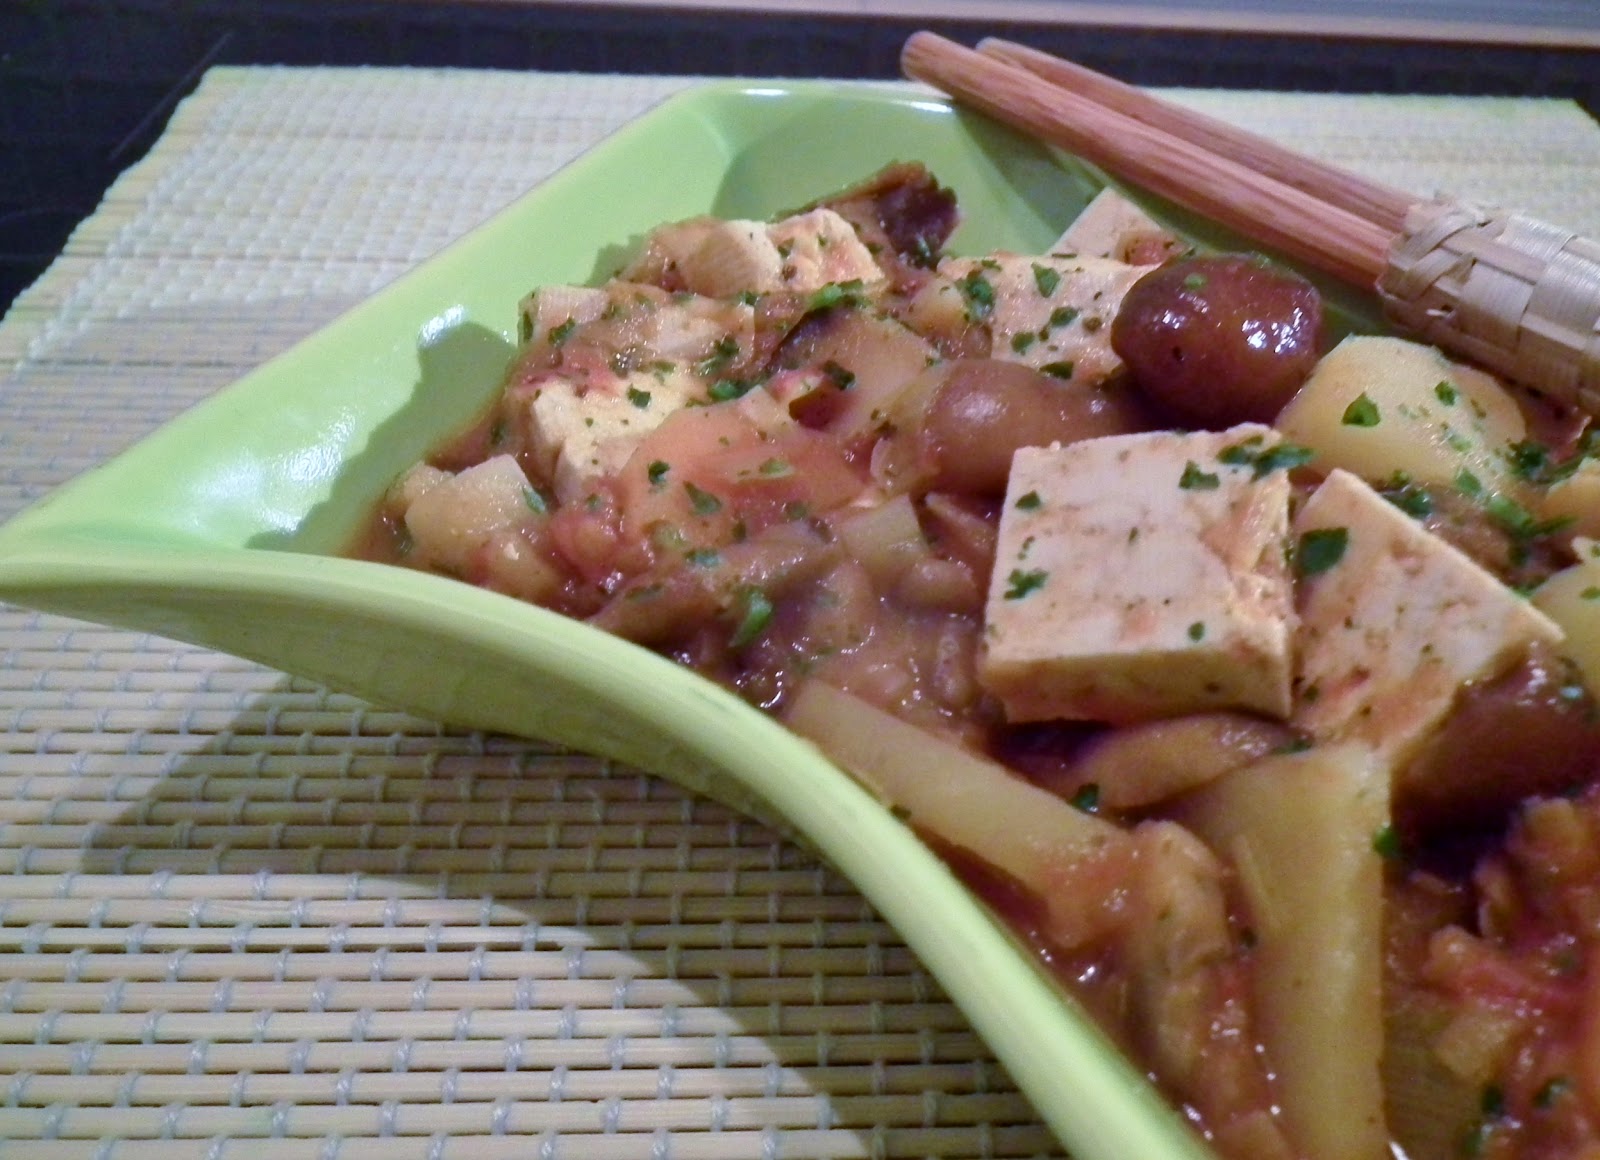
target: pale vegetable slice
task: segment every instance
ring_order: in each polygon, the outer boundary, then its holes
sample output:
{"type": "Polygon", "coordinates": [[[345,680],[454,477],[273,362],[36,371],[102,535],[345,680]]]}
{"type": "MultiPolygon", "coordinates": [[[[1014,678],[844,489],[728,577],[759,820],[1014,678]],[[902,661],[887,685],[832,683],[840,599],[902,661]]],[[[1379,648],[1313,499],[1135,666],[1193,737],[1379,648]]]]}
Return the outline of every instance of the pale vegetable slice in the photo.
{"type": "Polygon", "coordinates": [[[908,495],[900,495],[880,504],[850,514],[838,524],[838,533],[850,555],[862,564],[875,583],[885,590],[891,588],[912,565],[928,555],[929,548],[912,501],[908,495]]]}
{"type": "Polygon", "coordinates": [[[1133,843],[1128,833],[1019,778],[1001,765],[907,723],[849,693],[811,679],[797,689],[786,716],[788,726],[814,743],[921,831],[975,855],[1024,886],[1046,906],[1048,939],[1058,948],[1071,949],[1103,933],[1115,919],[1113,881],[1125,874],[1133,843]]]}
{"type": "Polygon", "coordinates": [[[1375,841],[1388,824],[1389,771],[1367,748],[1347,743],[1269,757],[1226,775],[1180,802],[1174,812],[1237,871],[1256,942],[1252,996],[1266,1059],[1278,1077],[1277,1093],[1288,1135],[1309,1160],[1370,1160],[1387,1154],[1388,1141],[1380,1067],[1384,1033],[1381,997],[1383,868],[1375,841]]]}
{"type": "Polygon", "coordinates": [[[427,478],[429,483],[404,511],[404,523],[413,539],[418,558],[453,571],[468,571],[473,557],[499,532],[536,518],[538,500],[514,456],[501,454],[444,479],[427,478]]]}
{"type": "Polygon", "coordinates": [[[1316,451],[1314,466],[1325,471],[1341,467],[1379,486],[1401,474],[1416,483],[1452,487],[1462,484],[1461,472],[1470,472],[1484,489],[1516,492],[1518,483],[1504,454],[1508,446],[1526,438],[1526,422],[1512,395],[1489,375],[1451,362],[1434,348],[1392,337],[1351,336],[1324,357],[1274,424],[1286,439],[1316,451]]]}
{"type": "Polygon", "coordinates": [[[1589,690],[1600,690],[1600,545],[1585,538],[1574,542],[1580,553],[1579,562],[1552,575],[1532,595],[1534,605],[1562,628],[1566,636],[1563,651],[1577,666],[1589,690]]]}

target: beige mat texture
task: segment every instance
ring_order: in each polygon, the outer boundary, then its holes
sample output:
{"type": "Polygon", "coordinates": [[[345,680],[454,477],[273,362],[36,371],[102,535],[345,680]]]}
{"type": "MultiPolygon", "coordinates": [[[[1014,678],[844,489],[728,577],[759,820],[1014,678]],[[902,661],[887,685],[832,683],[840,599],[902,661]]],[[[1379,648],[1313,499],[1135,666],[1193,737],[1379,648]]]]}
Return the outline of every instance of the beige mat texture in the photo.
{"type": "MultiPolygon", "coordinates": [[[[231,658],[157,639],[0,607],[0,1157],[189,1160],[534,1158],[538,1160],[1057,1156],[1059,1148],[931,978],[846,882],[765,828],[635,771],[528,742],[460,733],[231,658]]],[[[387,70],[219,69],[205,76],[149,157],[122,178],[55,265],[0,324],[0,518],[108,456],[393,279],[686,80],[679,79],[387,70]]],[[[1453,189],[1600,233],[1600,130],[1572,105],[1542,102],[1188,93],[1182,99],[1418,192],[1453,189]]]]}

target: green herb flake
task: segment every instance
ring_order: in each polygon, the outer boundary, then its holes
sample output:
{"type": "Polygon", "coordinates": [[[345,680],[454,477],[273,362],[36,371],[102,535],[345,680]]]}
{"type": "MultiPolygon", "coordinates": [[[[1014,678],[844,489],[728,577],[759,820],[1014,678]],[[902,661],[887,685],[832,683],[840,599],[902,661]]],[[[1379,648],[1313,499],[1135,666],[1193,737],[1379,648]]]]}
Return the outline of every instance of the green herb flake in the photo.
{"type": "Polygon", "coordinates": [[[1042,504],[1042,500],[1037,490],[1030,490],[1016,500],[1014,505],[1018,510],[1031,511],[1039,509],[1042,504]]]}
{"type": "Polygon", "coordinates": [[[1178,482],[1179,488],[1185,490],[1216,490],[1220,485],[1220,479],[1217,474],[1204,471],[1191,459],[1186,464],[1178,482]]]}
{"type": "Polygon", "coordinates": [[[1071,379],[1074,373],[1075,365],[1072,360],[1061,360],[1047,363],[1039,367],[1040,371],[1053,377],[1065,380],[1071,379]]]}
{"type": "Polygon", "coordinates": [[[1459,395],[1456,387],[1448,381],[1441,381],[1433,387],[1433,392],[1440,402],[1447,406],[1454,406],[1458,401],[1459,395]]]}
{"type": "Polygon", "coordinates": [[[721,564],[721,556],[715,549],[707,548],[696,548],[686,553],[685,559],[692,566],[706,568],[712,568],[721,564]]]}
{"type": "Polygon", "coordinates": [[[783,459],[774,457],[762,462],[757,469],[758,473],[762,476],[770,478],[782,478],[793,474],[794,470],[791,464],[783,459]]]}
{"type": "Polygon", "coordinates": [[[1186,290],[1193,291],[1199,291],[1205,289],[1208,283],[1208,280],[1205,275],[1198,273],[1190,273],[1183,278],[1183,286],[1186,290]]]}
{"type": "Polygon", "coordinates": [[[1098,784],[1093,782],[1088,782],[1079,787],[1069,799],[1069,803],[1076,808],[1087,813],[1098,813],[1100,802],[1100,788],[1098,784]]]}
{"type": "Polygon", "coordinates": [[[1600,600],[1600,587],[1594,586],[1589,586],[1582,590],[1580,594],[1581,599],[1588,601],[1600,600]]]}
{"type": "Polygon", "coordinates": [[[651,392],[637,388],[629,387],[626,393],[629,402],[638,409],[646,409],[650,406],[652,399],[651,392]]]}
{"type": "Polygon", "coordinates": [[[1296,569],[1301,577],[1320,575],[1340,563],[1348,547],[1348,529],[1344,527],[1334,527],[1309,530],[1299,537],[1295,554],[1296,569]]]}
{"type": "Polygon", "coordinates": [[[1424,488],[1407,483],[1381,492],[1385,499],[1405,513],[1417,519],[1424,519],[1433,513],[1433,498],[1424,488]]]}
{"type": "Polygon", "coordinates": [[[1398,861],[1402,855],[1402,844],[1398,833],[1392,824],[1383,824],[1373,835],[1372,848],[1383,859],[1391,862],[1398,861]]]}
{"type": "Polygon", "coordinates": [[[697,515],[704,516],[714,515],[722,509],[722,502],[718,497],[698,487],[691,481],[685,481],[683,487],[690,500],[692,508],[697,515]]]}
{"type": "Polygon", "coordinates": [[[534,488],[529,486],[523,486],[523,500],[526,507],[532,512],[539,515],[547,515],[549,511],[548,503],[542,494],[534,488]]]}
{"type": "Polygon", "coordinates": [[[957,286],[966,302],[966,311],[969,321],[976,323],[984,321],[992,314],[995,303],[995,294],[993,286],[984,276],[980,270],[975,269],[957,281],[957,286]]]}
{"type": "Polygon", "coordinates": [[[1288,470],[1302,466],[1311,461],[1315,454],[1309,447],[1287,442],[1281,442],[1269,448],[1262,446],[1264,440],[1259,436],[1253,436],[1241,442],[1224,448],[1218,454],[1219,461],[1229,466],[1248,467],[1252,472],[1252,479],[1258,480],[1278,470],[1288,470]]]}
{"type": "Polygon", "coordinates": [[[802,501],[791,501],[786,503],[783,510],[785,518],[791,522],[805,519],[810,515],[809,505],[802,501]]]}
{"type": "Polygon", "coordinates": [[[807,303],[807,311],[824,310],[842,306],[856,306],[862,303],[863,282],[858,278],[844,282],[830,282],[814,291],[807,303]]]}
{"type": "Polygon", "coordinates": [[[1041,569],[1028,570],[1013,569],[1008,577],[1008,586],[1003,595],[1005,600],[1018,600],[1043,587],[1048,578],[1048,572],[1041,569]]]}
{"type": "Polygon", "coordinates": [[[828,379],[838,389],[842,391],[850,389],[856,381],[856,374],[830,358],[823,364],[821,369],[828,379]]]}
{"type": "Polygon", "coordinates": [[[770,598],[758,587],[751,586],[743,590],[743,610],[740,621],[730,639],[730,646],[736,649],[742,648],[759,638],[770,624],[775,610],[770,598]]]}
{"type": "Polygon", "coordinates": [[[1040,296],[1047,298],[1051,297],[1059,286],[1061,279],[1060,273],[1051,267],[1035,263],[1031,267],[1035,286],[1040,296]]]}
{"type": "Polygon", "coordinates": [[[1038,339],[1034,333],[1027,331],[1021,331],[1014,334],[1010,341],[1010,346],[1013,352],[1020,354],[1025,353],[1038,339]]]}
{"type": "Polygon", "coordinates": [[[1484,494],[1485,489],[1480,479],[1470,470],[1463,468],[1457,474],[1455,478],[1455,487],[1463,494],[1474,499],[1481,498],[1484,494]]]}
{"type": "Polygon", "coordinates": [[[647,479],[652,486],[660,486],[664,481],[666,476],[670,470],[670,464],[663,460],[654,460],[647,466],[647,479]]]}
{"type": "Polygon", "coordinates": [[[1187,631],[1187,635],[1190,640],[1197,643],[1204,639],[1206,632],[1206,627],[1204,621],[1196,621],[1189,625],[1187,631]]]}
{"type": "Polygon", "coordinates": [[[1351,402],[1342,414],[1343,425],[1367,428],[1376,427],[1380,422],[1380,414],[1377,406],[1364,391],[1351,402]]]}
{"type": "Polygon", "coordinates": [[[560,347],[568,340],[576,328],[577,322],[575,318],[569,317],[564,322],[551,327],[547,334],[547,341],[551,347],[560,347]]]}
{"type": "Polygon", "coordinates": [[[1054,309],[1049,317],[1047,324],[1048,329],[1056,329],[1070,325],[1079,317],[1080,311],[1076,308],[1068,306],[1061,306],[1054,309]]]}
{"type": "Polygon", "coordinates": [[[749,392],[754,387],[754,383],[737,379],[723,378],[715,381],[707,390],[707,394],[712,402],[725,402],[740,398],[749,392]]]}

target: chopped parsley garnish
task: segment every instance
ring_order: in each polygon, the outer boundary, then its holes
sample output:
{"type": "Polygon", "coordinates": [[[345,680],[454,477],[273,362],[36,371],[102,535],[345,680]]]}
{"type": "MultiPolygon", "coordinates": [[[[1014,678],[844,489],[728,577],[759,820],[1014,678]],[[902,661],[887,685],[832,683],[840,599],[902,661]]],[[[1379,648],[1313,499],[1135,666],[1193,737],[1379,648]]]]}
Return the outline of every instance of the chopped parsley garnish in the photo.
{"type": "Polygon", "coordinates": [[[1100,801],[1100,788],[1098,784],[1093,782],[1088,782],[1078,788],[1069,800],[1070,804],[1081,811],[1092,814],[1098,812],[1100,801]]]}
{"type": "Polygon", "coordinates": [[[1196,621],[1189,625],[1187,631],[1187,635],[1190,640],[1197,643],[1204,639],[1206,632],[1206,627],[1203,621],[1196,621]]]}
{"type": "Polygon", "coordinates": [[[779,478],[792,475],[794,470],[790,463],[783,459],[774,457],[762,462],[757,469],[761,476],[772,478],[779,478]]]}
{"type": "Polygon", "coordinates": [[[548,515],[549,507],[547,501],[539,491],[529,486],[523,486],[523,498],[525,506],[534,513],[540,515],[548,515]]]}
{"type": "Polygon", "coordinates": [[[1348,546],[1348,529],[1343,527],[1308,530],[1299,537],[1295,557],[1297,571],[1302,576],[1313,576],[1328,571],[1342,560],[1348,546]]]}
{"type": "Polygon", "coordinates": [[[698,487],[691,481],[685,481],[683,487],[691,502],[692,508],[697,515],[706,516],[715,514],[721,510],[722,502],[718,497],[698,487]]]}
{"type": "Polygon", "coordinates": [[[1383,824],[1374,834],[1372,841],[1372,848],[1380,857],[1387,861],[1398,861],[1402,854],[1402,844],[1398,833],[1392,824],[1383,824]]]}
{"type": "Polygon", "coordinates": [[[709,568],[717,567],[721,562],[721,556],[715,549],[707,548],[696,548],[686,553],[685,559],[691,566],[709,568]]]}
{"type": "Polygon", "coordinates": [[[992,314],[995,303],[995,293],[992,284],[985,278],[980,270],[975,269],[957,281],[957,286],[966,302],[966,311],[969,321],[976,323],[984,321],[992,314]]]}
{"type": "Polygon", "coordinates": [[[1417,485],[1407,483],[1380,492],[1387,500],[1402,511],[1416,519],[1423,519],[1433,513],[1433,499],[1425,489],[1417,485]]]}
{"type": "Polygon", "coordinates": [[[576,318],[568,317],[564,322],[551,327],[547,334],[547,340],[552,347],[558,347],[564,344],[570,337],[577,325],[576,318]]]}
{"type": "Polygon", "coordinates": [[[1252,479],[1260,479],[1277,470],[1287,470],[1305,465],[1315,456],[1310,448],[1287,442],[1279,443],[1269,448],[1263,448],[1261,436],[1253,436],[1240,443],[1223,448],[1218,455],[1219,461],[1227,465],[1252,468],[1252,479]]]}
{"type": "Polygon", "coordinates": [[[1042,505],[1042,500],[1037,490],[1030,490],[1016,500],[1014,506],[1020,510],[1030,511],[1038,509],[1042,505]]]}
{"type": "Polygon", "coordinates": [[[647,466],[647,480],[654,486],[660,486],[664,481],[665,477],[670,470],[670,466],[665,460],[654,460],[647,466]]]}
{"type": "Polygon", "coordinates": [[[1080,311],[1076,308],[1068,306],[1061,306],[1054,309],[1049,317],[1047,325],[1048,329],[1055,329],[1069,325],[1078,318],[1080,311]]]}
{"type": "Polygon", "coordinates": [[[648,409],[652,400],[652,396],[650,392],[638,388],[630,387],[626,392],[629,402],[638,409],[648,409]]]}
{"type": "Polygon", "coordinates": [[[1031,267],[1036,289],[1041,297],[1049,298],[1054,294],[1060,283],[1061,279],[1060,273],[1051,267],[1035,263],[1031,267]]]}
{"type": "Polygon", "coordinates": [[[1020,331],[1013,335],[1010,341],[1010,347],[1015,353],[1022,354],[1039,339],[1034,333],[1027,331],[1020,331]]]}
{"type": "Polygon", "coordinates": [[[1042,373],[1061,379],[1069,379],[1073,376],[1075,368],[1074,362],[1070,360],[1060,360],[1044,364],[1039,368],[1042,373]]]}
{"type": "Polygon", "coordinates": [[[740,350],[737,340],[730,335],[725,335],[714,344],[711,354],[697,365],[697,373],[708,377],[716,373],[739,356],[740,350]]]}
{"type": "Polygon", "coordinates": [[[723,402],[741,398],[756,385],[752,382],[736,379],[723,378],[715,381],[707,390],[708,397],[714,402],[723,402]]]}
{"type": "Polygon", "coordinates": [[[760,637],[772,620],[774,607],[770,599],[760,588],[752,586],[743,589],[743,610],[741,618],[730,639],[731,648],[742,648],[760,637]]]}
{"type": "Polygon", "coordinates": [[[1013,569],[1008,577],[1008,586],[1003,595],[1005,600],[1018,600],[1043,587],[1048,578],[1048,572],[1041,569],[1028,570],[1013,569]]]}
{"type": "Polygon", "coordinates": [[[786,503],[783,510],[785,518],[790,521],[799,521],[807,518],[810,513],[809,504],[797,500],[786,503]]]}
{"type": "Polygon", "coordinates": [[[1581,591],[1580,598],[1586,601],[1600,600],[1600,587],[1594,586],[1588,586],[1581,591]]]}
{"type": "Polygon", "coordinates": [[[1196,291],[1202,290],[1208,285],[1208,280],[1205,275],[1198,273],[1190,273],[1184,277],[1182,283],[1185,290],[1196,291]]]}
{"type": "Polygon", "coordinates": [[[807,311],[825,310],[841,306],[857,306],[863,302],[863,282],[859,279],[854,279],[844,282],[830,282],[821,287],[812,294],[807,304],[807,311]]]}
{"type": "Polygon", "coordinates": [[[1456,387],[1447,381],[1440,381],[1433,389],[1436,397],[1445,405],[1452,406],[1458,402],[1458,392],[1456,387]]]}
{"type": "Polygon", "coordinates": [[[1217,474],[1204,471],[1191,459],[1186,464],[1178,482],[1179,488],[1185,490],[1216,490],[1220,485],[1220,479],[1217,474]]]}
{"type": "Polygon", "coordinates": [[[1364,391],[1354,399],[1343,412],[1342,421],[1344,425],[1368,428],[1379,426],[1380,418],[1378,407],[1364,391]]]}
{"type": "Polygon", "coordinates": [[[822,370],[829,380],[841,391],[850,389],[856,381],[856,374],[830,358],[822,366],[822,370]]]}

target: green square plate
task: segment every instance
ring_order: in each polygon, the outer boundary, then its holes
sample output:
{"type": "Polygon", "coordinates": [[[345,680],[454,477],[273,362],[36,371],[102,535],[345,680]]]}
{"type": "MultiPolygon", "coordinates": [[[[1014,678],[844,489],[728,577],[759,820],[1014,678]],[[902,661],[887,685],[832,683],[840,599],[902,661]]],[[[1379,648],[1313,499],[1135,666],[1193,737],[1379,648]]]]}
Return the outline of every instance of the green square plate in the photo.
{"type": "Polygon", "coordinates": [[[960,252],[1044,249],[1104,182],[1073,160],[904,86],[710,84],[673,98],[592,150],[477,231],[310,338],[0,528],[0,597],[43,610],[156,633],[239,655],[395,706],[465,726],[543,738],[633,763],[783,824],[849,876],[938,978],[1079,1160],[1196,1160],[1209,1154],[1187,1126],[1041,972],[1034,960],[913,835],[819,753],[734,697],[656,655],[535,607],[436,576],[338,557],[389,482],[443,437],[465,425],[492,398],[514,346],[517,301],[534,286],[605,277],[628,242],[656,224],[701,213],[763,218],[860,179],[893,160],[920,160],[958,193],[966,220],[952,247],[960,252]]]}

